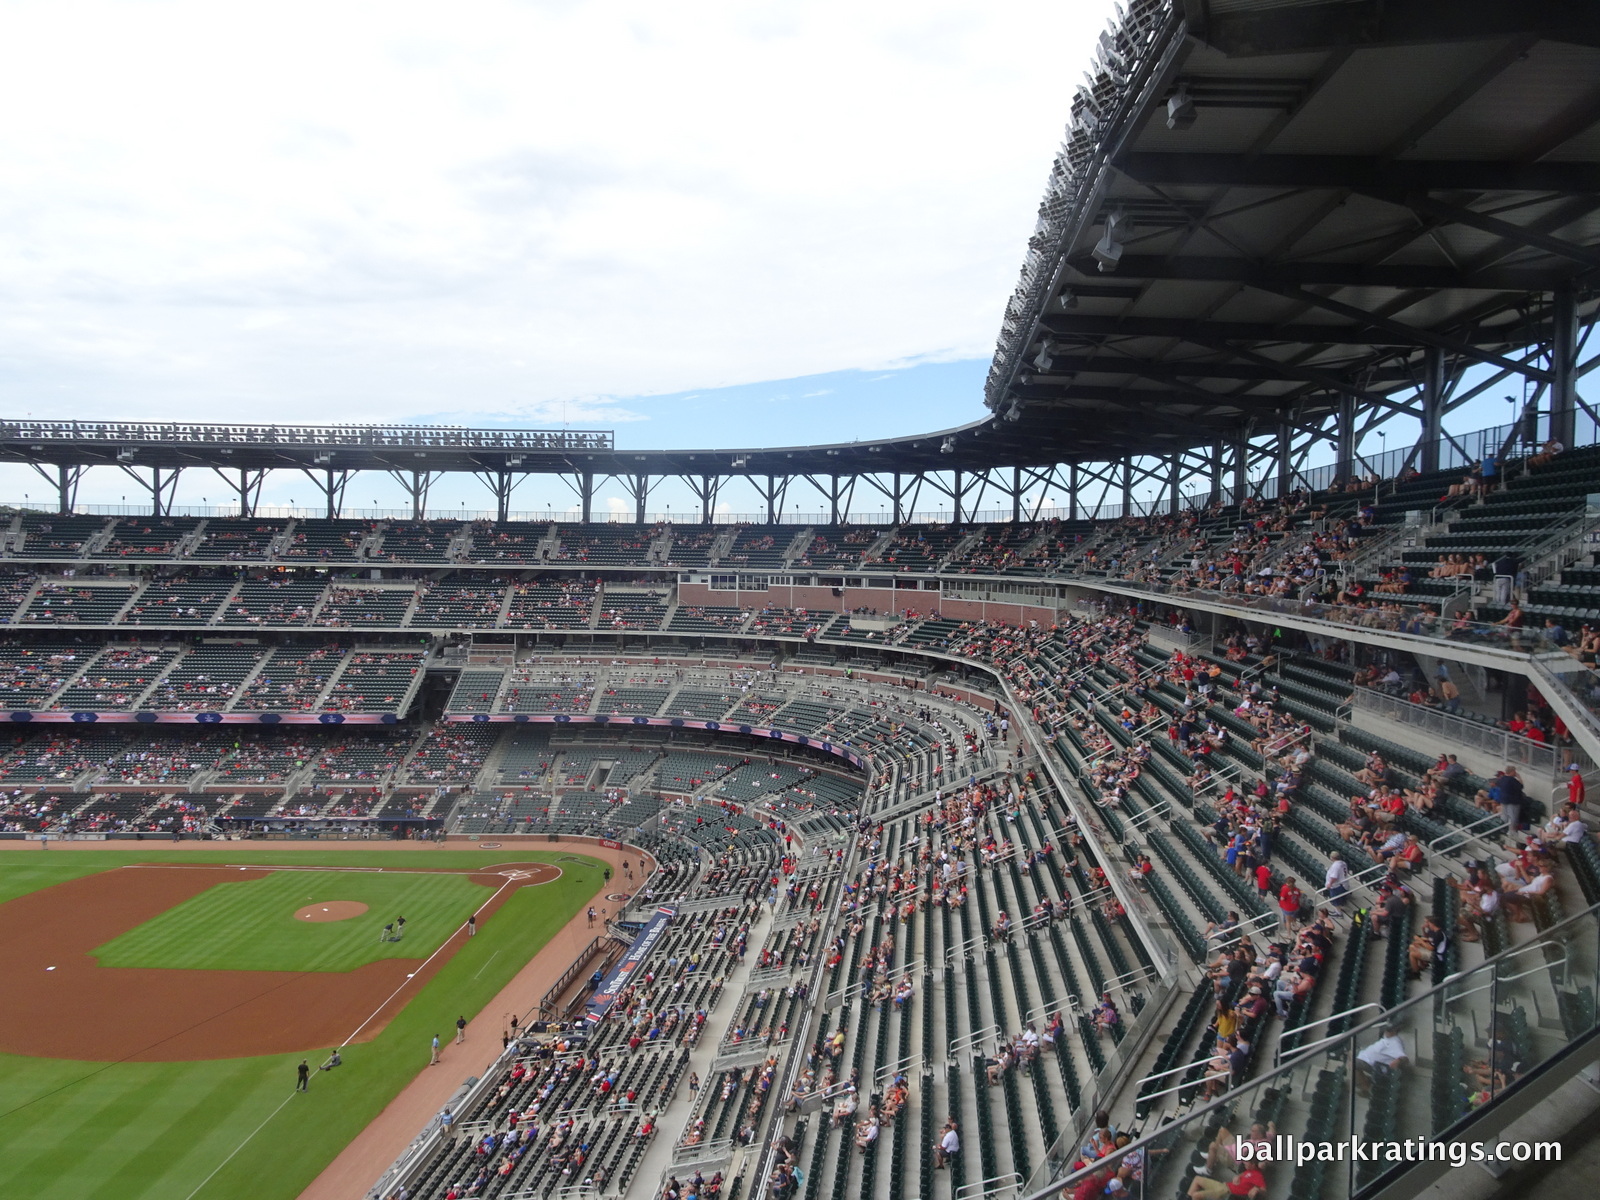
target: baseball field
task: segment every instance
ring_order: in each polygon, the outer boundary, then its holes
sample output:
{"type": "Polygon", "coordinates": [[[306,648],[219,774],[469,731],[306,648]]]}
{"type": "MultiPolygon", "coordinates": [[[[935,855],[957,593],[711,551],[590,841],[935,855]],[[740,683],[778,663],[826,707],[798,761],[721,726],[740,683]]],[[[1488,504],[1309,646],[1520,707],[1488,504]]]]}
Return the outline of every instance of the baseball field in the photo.
{"type": "MultiPolygon", "coordinates": [[[[449,1043],[458,1015],[475,1018],[523,965],[602,889],[602,862],[564,850],[300,851],[284,849],[0,851],[0,1195],[43,1200],[212,1200],[293,1198],[428,1064],[432,1036],[449,1043]],[[313,1073],[308,1091],[295,1091],[298,1063],[319,1067],[340,1046],[341,1066],[313,1073]]],[[[468,1029],[498,1046],[503,1014],[486,1012],[468,1029]]]]}

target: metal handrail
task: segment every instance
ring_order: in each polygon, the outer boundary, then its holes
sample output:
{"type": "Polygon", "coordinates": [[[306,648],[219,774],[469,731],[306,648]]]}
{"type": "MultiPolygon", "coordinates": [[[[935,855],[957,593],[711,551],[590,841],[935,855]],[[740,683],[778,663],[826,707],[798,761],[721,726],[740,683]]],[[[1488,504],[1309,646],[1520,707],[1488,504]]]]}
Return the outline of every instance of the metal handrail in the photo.
{"type": "MultiPolygon", "coordinates": [[[[1298,1034],[1315,1027],[1327,1024],[1370,1008],[1384,1011],[1384,1006],[1377,1002],[1366,1003],[1313,1021],[1306,1022],[1292,1029],[1283,1031],[1285,1036],[1292,1033],[1298,1034]]],[[[1286,1059],[1280,1040],[1276,1058],[1277,1064],[1282,1066],[1286,1059]]],[[[1308,1047],[1297,1047],[1286,1052],[1291,1056],[1308,1047]]]]}

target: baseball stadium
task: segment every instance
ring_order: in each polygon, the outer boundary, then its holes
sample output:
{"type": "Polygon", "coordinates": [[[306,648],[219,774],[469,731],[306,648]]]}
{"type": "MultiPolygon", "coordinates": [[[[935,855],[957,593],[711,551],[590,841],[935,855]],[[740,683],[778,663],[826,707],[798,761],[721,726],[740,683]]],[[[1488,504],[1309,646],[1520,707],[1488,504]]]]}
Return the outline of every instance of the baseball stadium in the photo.
{"type": "Polygon", "coordinates": [[[1600,12],[1555,0],[1127,0],[1081,65],[1034,228],[1015,231],[1023,267],[967,424],[889,438],[769,447],[631,450],[606,429],[0,419],[0,457],[46,488],[0,509],[0,1151],[0,1196],[44,1200],[844,1200],[1091,1200],[1389,1200],[1579,1194],[1600,1156],[1600,850],[1585,787],[1600,778],[1600,425],[1588,342],[1600,316],[1600,12]],[[406,509],[365,513],[346,498],[364,474],[403,485],[406,509]],[[518,488],[543,476],[572,488],[572,512],[520,510],[518,488]],[[108,472],[131,482],[138,505],[80,503],[79,486],[108,472]],[[442,479],[481,486],[479,511],[429,508],[442,479]],[[282,472],[318,498],[290,511],[260,499],[282,472]],[[180,504],[179,479],[205,473],[226,504],[180,504]],[[693,492],[695,512],[651,508],[664,480],[693,492]],[[1508,392],[1501,424],[1461,419],[1508,392]]]}

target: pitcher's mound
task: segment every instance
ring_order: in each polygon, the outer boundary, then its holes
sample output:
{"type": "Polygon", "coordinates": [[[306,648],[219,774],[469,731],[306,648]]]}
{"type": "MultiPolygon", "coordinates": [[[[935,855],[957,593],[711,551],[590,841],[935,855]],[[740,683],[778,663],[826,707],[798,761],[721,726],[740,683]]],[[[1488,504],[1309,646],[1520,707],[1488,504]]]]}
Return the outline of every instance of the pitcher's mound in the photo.
{"type": "Polygon", "coordinates": [[[294,914],[295,919],[313,922],[330,922],[350,919],[368,912],[368,907],[365,903],[346,901],[330,901],[325,903],[309,905],[300,909],[294,914]]]}

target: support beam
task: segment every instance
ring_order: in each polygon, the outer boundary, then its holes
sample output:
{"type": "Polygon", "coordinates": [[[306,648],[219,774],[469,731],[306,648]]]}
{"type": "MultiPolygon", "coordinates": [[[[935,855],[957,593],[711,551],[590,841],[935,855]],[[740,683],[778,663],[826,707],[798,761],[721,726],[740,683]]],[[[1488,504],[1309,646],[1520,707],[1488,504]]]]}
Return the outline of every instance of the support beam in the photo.
{"type": "Polygon", "coordinates": [[[57,515],[70,515],[75,506],[77,490],[80,479],[87,468],[83,466],[62,464],[49,468],[37,462],[29,462],[28,465],[46,481],[57,493],[57,515]]]}
{"type": "Polygon", "coordinates": [[[220,468],[211,468],[214,472],[234,494],[238,500],[240,517],[246,519],[253,516],[258,505],[260,493],[266,474],[265,469],[238,469],[237,482],[227,470],[220,468]]]}
{"type": "Polygon", "coordinates": [[[342,511],[342,503],[345,490],[352,472],[333,468],[329,466],[316,471],[310,468],[301,468],[302,472],[324,496],[325,515],[327,519],[337,519],[342,511]]]}
{"type": "Polygon", "coordinates": [[[1420,194],[1405,196],[1403,203],[1418,213],[1438,218],[1450,223],[1465,225],[1547,253],[1591,269],[1600,268],[1600,248],[1582,246],[1481,213],[1420,194]]]}
{"type": "Polygon", "coordinates": [[[1596,170],[1590,162],[1507,162],[1502,159],[1464,160],[1398,160],[1381,156],[1129,152],[1114,157],[1112,166],[1133,181],[1146,185],[1304,189],[1315,188],[1394,194],[1435,191],[1495,192],[1524,191],[1582,194],[1596,190],[1596,170]]]}
{"type": "MultiPolygon", "coordinates": [[[[1490,291],[1536,291],[1549,288],[1569,273],[1547,268],[1492,267],[1476,271],[1426,265],[1295,262],[1262,264],[1245,257],[1123,254],[1115,269],[1121,278],[1231,283],[1262,287],[1293,286],[1318,286],[1399,289],[1470,289],[1490,291]]],[[[1084,254],[1068,260],[1070,269],[1087,276],[1099,270],[1092,255],[1084,254]]]]}
{"type": "Polygon", "coordinates": [[[1570,284],[1556,290],[1552,311],[1554,327],[1552,341],[1552,380],[1550,404],[1550,437],[1561,442],[1569,450],[1575,445],[1576,435],[1577,393],[1577,313],[1574,293],[1570,284]]]}
{"type": "Polygon", "coordinates": [[[580,500],[581,520],[584,524],[591,523],[594,492],[594,471],[584,471],[579,473],[578,480],[578,492],[580,500]]]}
{"type": "Polygon", "coordinates": [[[627,476],[629,488],[635,502],[635,522],[641,526],[646,523],[648,498],[652,487],[649,474],[641,472],[627,476]]]}
{"type": "Polygon", "coordinates": [[[141,469],[125,464],[119,464],[122,471],[151,496],[151,512],[154,517],[169,516],[182,468],[170,468],[164,473],[161,467],[150,467],[148,479],[141,473],[141,469]]]}
{"type": "Polygon", "coordinates": [[[1010,491],[1012,502],[1012,515],[1011,519],[1014,524],[1022,522],[1022,506],[1023,492],[1022,473],[1020,467],[1012,467],[1012,483],[1010,491]]]}
{"type": "Polygon", "coordinates": [[[1446,375],[1443,349],[1431,346],[1424,354],[1424,374],[1420,397],[1421,402],[1418,470],[1425,473],[1438,471],[1443,429],[1442,421],[1446,399],[1446,375]]]}
{"type": "Polygon", "coordinates": [[[1262,285],[1262,289],[1306,305],[1320,308],[1384,329],[1409,336],[1418,344],[1444,349],[1464,358],[1509,369],[1543,382],[1550,381],[1550,373],[1478,348],[1457,338],[1408,325],[1300,288],[1262,285]]]}
{"type": "Polygon", "coordinates": [[[1069,465],[1069,492],[1068,515],[1069,520],[1075,521],[1079,519],[1079,465],[1074,463],[1069,465]]]}
{"type": "Polygon", "coordinates": [[[425,517],[428,497],[432,484],[444,476],[444,472],[392,470],[386,473],[402,487],[410,501],[412,513],[412,520],[421,521],[425,517]]]}
{"type": "Polygon", "coordinates": [[[1355,474],[1355,449],[1357,438],[1355,403],[1354,398],[1344,394],[1340,399],[1335,431],[1335,446],[1336,478],[1343,484],[1348,484],[1355,474]]]}
{"type": "Polygon", "coordinates": [[[1277,429],[1274,450],[1274,462],[1277,484],[1277,496],[1280,500],[1292,490],[1292,427],[1286,422],[1279,422],[1277,429]]]}

